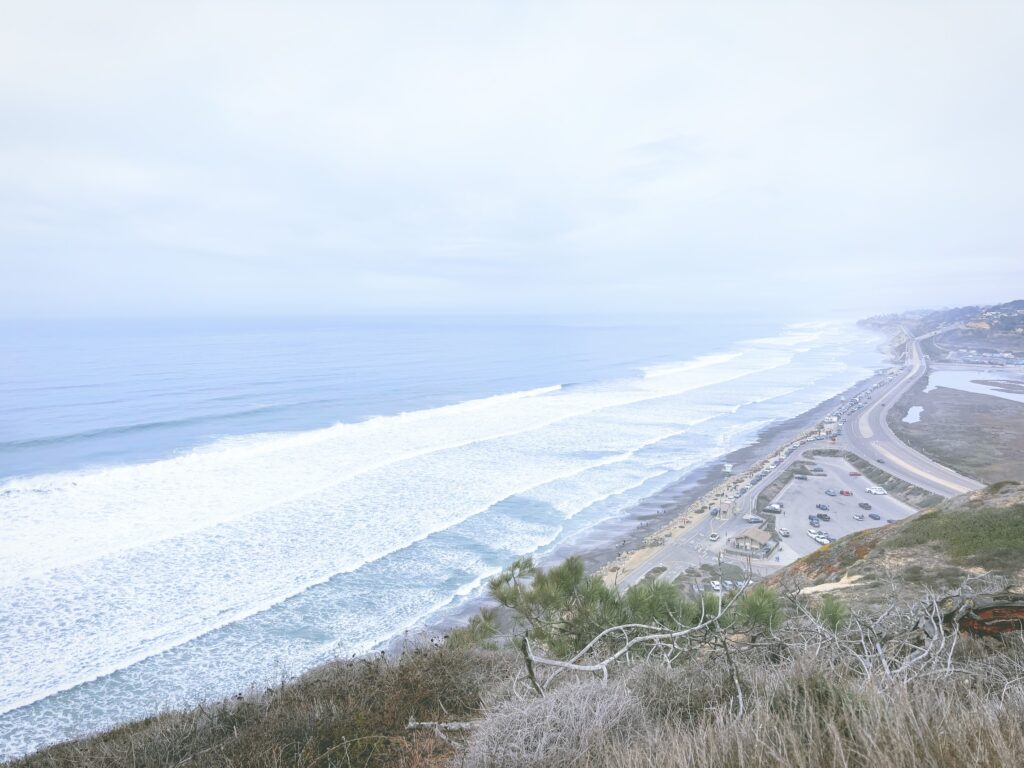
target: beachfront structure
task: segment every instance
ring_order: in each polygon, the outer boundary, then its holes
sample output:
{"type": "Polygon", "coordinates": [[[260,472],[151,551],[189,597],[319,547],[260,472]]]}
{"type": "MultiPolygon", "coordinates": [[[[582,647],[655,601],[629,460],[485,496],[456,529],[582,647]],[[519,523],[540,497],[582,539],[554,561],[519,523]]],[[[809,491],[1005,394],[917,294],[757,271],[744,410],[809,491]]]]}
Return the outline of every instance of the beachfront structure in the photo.
{"type": "Polygon", "coordinates": [[[752,526],[739,533],[730,543],[733,549],[759,557],[766,557],[774,550],[775,546],[771,532],[752,526]]]}

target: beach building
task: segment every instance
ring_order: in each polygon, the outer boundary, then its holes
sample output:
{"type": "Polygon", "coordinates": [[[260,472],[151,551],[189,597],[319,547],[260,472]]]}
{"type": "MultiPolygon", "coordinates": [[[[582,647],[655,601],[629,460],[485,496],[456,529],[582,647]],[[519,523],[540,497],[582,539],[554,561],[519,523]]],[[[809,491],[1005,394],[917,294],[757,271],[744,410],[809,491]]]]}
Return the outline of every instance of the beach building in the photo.
{"type": "Polygon", "coordinates": [[[732,548],[741,552],[763,558],[771,554],[775,547],[772,535],[769,531],[753,526],[739,533],[731,542],[732,548]]]}

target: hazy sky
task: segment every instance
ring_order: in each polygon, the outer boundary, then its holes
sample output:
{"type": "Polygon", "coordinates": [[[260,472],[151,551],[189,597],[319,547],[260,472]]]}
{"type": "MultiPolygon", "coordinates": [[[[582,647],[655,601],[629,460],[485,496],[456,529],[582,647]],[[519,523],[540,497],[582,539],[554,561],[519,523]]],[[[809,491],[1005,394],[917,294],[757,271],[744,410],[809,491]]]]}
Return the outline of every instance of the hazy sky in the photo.
{"type": "Polygon", "coordinates": [[[652,311],[789,305],[859,311],[1003,300],[1024,295],[1024,2],[616,2],[202,2],[5,2],[0,32],[0,313],[77,315],[250,313],[652,311]]]}

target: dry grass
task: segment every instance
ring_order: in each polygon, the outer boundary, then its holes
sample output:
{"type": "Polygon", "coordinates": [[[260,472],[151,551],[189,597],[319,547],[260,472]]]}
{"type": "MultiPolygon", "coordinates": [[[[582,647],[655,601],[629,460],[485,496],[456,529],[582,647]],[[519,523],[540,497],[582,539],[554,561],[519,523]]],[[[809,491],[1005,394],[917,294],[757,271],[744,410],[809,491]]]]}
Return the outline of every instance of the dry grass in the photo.
{"type": "Polygon", "coordinates": [[[950,667],[927,668],[911,680],[860,672],[843,646],[822,639],[804,642],[798,631],[763,643],[734,640],[747,650],[735,656],[736,677],[721,654],[701,650],[671,666],[640,659],[618,666],[607,685],[585,675],[569,676],[541,698],[523,684],[521,657],[500,651],[435,648],[411,652],[391,662],[381,657],[326,666],[289,686],[237,701],[149,719],[85,740],[52,747],[18,764],[31,767],[183,766],[255,768],[381,766],[489,768],[625,768],[657,766],[743,766],[747,768],[907,768],[917,766],[993,768],[1019,764],[1024,750],[1024,638],[1014,636],[1003,642],[960,640],[950,667]],[[408,720],[476,720],[470,735],[406,730],[408,720]],[[744,708],[738,706],[736,679],[743,693],[744,708]]]}
{"type": "Polygon", "coordinates": [[[470,717],[479,713],[483,693],[497,680],[508,678],[517,662],[513,654],[433,647],[411,651],[392,661],[380,656],[362,660],[329,664],[291,684],[256,695],[183,712],[165,714],[127,725],[94,737],[51,747],[14,764],[21,768],[93,768],[121,766],[250,768],[407,766],[414,768],[445,765],[453,754],[451,745],[431,732],[407,731],[408,719],[443,720],[470,717]]]}
{"type": "MultiPolygon", "coordinates": [[[[143,720],[87,739],[51,747],[15,764],[21,768],[92,768],[122,766],[165,768],[343,768],[380,766],[490,768],[588,768],[656,766],[742,766],[746,768],[910,768],[916,766],[993,768],[1024,763],[1024,633],[978,641],[959,634],[946,602],[928,590],[916,596],[897,584],[884,606],[865,601],[861,608],[761,586],[720,599],[708,595],[698,607],[661,582],[644,584],[612,600],[604,587],[571,568],[560,568],[515,589],[512,597],[531,613],[530,634],[515,651],[472,647],[474,643],[496,644],[492,618],[483,615],[473,631],[453,633],[453,643],[411,650],[392,660],[382,656],[327,665],[290,684],[247,697],[143,720]],[[410,720],[461,724],[454,730],[408,730],[410,720]]],[[[1009,483],[955,500],[892,530],[913,532],[916,545],[932,548],[935,539],[985,557],[1002,553],[1002,541],[1018,542],[1022,486],[1009,483]],[[945,518],[962,525],[947,532],[945,518]]],[[[961,585],[962,595],[1005,589],[1005,579],[991,576],[961,585]]],[[[858,558],[856,568],[875,561],[858,558]]]]}
{"type": "Polygon", "coordinates": [[[776,664],[745,662],[742,675],[746,706],[742,716],[738,711],[727,671],[719,664],[695,663],[675,668],[638,663],[606,688],[592,682],[567,683],[545,699],[506,704],[489,714],[459,763],[468,768],[511,768],[515,766],[594,768],[741,766],[748,768],[817,768],[821,766],[887,768],[976,766],[993,768],[1019,764],[1024,748],[1024,692],[1019,679],[1024,667],[1020,653],[986,655],[963,662],[971,672],[948,678],[917,680],[907,685],[842,676],[828,657],[800,657],[776,664]]]}
{"type": "Polygon", "coordinates": [[[643,709],[638,699],[620,683],[604,685],[595,680],[561,687],[545,697],[505,702],[483,720],[471,740],[464,761],[467,766],[519,766],[523,768],[542,768],[560,765],[576,765],[583,761],[599,761],[608,749],[612,738],[626,738],[630,732],[643,726],[643,709]]]}

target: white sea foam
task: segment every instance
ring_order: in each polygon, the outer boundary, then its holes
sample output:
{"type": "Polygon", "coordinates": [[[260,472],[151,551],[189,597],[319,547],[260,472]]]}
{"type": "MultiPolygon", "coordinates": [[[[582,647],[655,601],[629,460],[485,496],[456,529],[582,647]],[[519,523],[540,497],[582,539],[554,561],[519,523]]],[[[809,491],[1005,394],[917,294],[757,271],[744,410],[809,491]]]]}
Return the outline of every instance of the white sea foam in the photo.
{"type": "MultiPolygon", "coordinates": [[[[280,657],[299,666],[316,662],[332,647],[356,652],[479,584],[504,558],[549,545],[566,532],[609,514],[694,466],[742,444],[763,424],[796,413],[843,389],[865,373],[828,345],[846,331],[817,327],[740,345],[722,354],[645,369],[637,377],[594,385],[533,390],[301,433],[230,438],[179,457],[145,464],[12,480],[1,485],[0,598],[8,619],[0,628],[0,655],[7,665],[0,686],[0,712],[121,669],[127,672],[98,691],[122,686],[119,702],[145,688],[146,675],[160,675],[187,703],[199,678],[209,695],[224,695],[239,656],[245,656],[245,674],[272,676],[280,657]],[[379,570],[394,577],[394,592],[382,603],[358,608],[377,613],[362,634],[346,623],[344,598],[357,592],[342,574],[357,580],[379,570]],[[282,639],[279,622],[292,628],[306,622],[313,638],[282,639]]],[[[31,720],[44,724],[85,694],[70,694],[65,706],[59,696],[47,700],[31,720]]],[[[108,717],[137,714],[147,700],[139,697],[108,717]]],[[[28,716],[12,712],[9,722],[24,727],[28,716]]]]}

